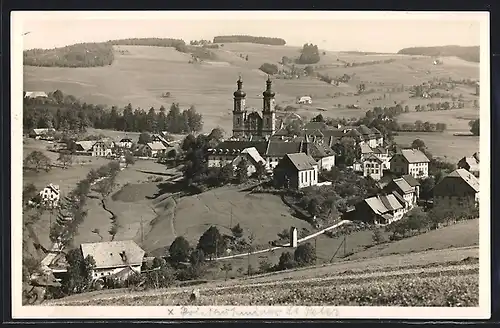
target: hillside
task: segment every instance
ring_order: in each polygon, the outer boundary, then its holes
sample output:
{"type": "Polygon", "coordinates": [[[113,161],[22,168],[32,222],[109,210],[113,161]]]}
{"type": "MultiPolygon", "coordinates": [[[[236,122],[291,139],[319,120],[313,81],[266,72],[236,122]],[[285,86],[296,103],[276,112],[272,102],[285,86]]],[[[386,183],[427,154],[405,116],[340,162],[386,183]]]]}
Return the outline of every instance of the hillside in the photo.
{"type": "Polygon", "coordinates": [[[480,58],[480,51],[479,46],[473,46],[467,47],[452,45],[446,45],[448,46],[426,47],[413,47],[401,49],[397,54],[414,55],[418,55],[438,57],[438,56],[445,57],[453,57],[453,56],[472,62],[479,62],[480,58]]]}

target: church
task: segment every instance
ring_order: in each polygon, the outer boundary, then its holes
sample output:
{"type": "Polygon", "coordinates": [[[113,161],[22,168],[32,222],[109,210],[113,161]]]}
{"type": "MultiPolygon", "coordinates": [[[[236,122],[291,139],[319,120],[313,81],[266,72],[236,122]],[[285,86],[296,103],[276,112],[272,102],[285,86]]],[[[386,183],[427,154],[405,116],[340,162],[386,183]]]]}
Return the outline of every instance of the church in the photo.
{"type": "Polygon", "coordinates": [[[263,105],[262,114],[257,111],[248,112],[245,106],[246,94],[243,90],[243,83],[240,75],[240,77],[237,82],[237,89],[234,93],[233,124],[233,139],[243,140],[256,139],[253,137],[260,137],[266,140],[274,134],[276,129],[275,97],[275,93],[272,89],[272,82],[269,76],[266,82],[266,89],[263,93],[263,105]]]}

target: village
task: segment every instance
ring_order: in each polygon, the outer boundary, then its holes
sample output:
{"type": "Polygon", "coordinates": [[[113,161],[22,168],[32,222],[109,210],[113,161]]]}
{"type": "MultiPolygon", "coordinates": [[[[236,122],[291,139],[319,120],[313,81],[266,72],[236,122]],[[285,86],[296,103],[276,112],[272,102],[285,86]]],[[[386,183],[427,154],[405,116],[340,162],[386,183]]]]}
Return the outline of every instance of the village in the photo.
{"type": "MultiPolygon", "coordinates": [[[[283,247],[294,247],[297,263],[297,250],[305,254],[301,265],[313,265],[310,244],[298,244],[315,236],[342,230],[343,225],[368,226],[378,229],[393,227],[393,235],[404,239],[408,230],[436,229],[445,222],[477,218],[479,199],[479,152],[464,154],[460,161],[448,165],[433,158],[419,139],[409,147],[401,147],[388,139],[387,132],[362,124],[330,124],[320,115],[309,122],[302,122],[299,130],[289,128],[290,121],[277,117],[274,84],[269,75],[264,87],[262,111],[249,110],[245,104],[246,95],[240,75],[233,95],[234,105],[232,134],[227,138],[220,136],[201,142],[201,135],[175,139],[168,131],[134,136],[124,133],[114,139],[102,136],[84,140],[62,140],[55,128],[37,128],[26,131],[25,138],[47,143],[47,151],[60,154],[57,161],[63,167],[72,165],[73,157],[108,159],[107,169],[97,170],[96,176],[85,180],[86,195],[95,185],[104,196],[111,194],[113,181],[108,187],[102,181],[110,181],[122,170],[126,170],[140,160],[162,163],[167,167],[178,172],[169,182],[182,184],[180,188],[203,185],[203,189],[220,187],[235,179],[240,183],[250,184],[254,191],[294,195],[315,194],[328,198],[339,175],[353,174],[371,189],[363,192],[363,198],[348,202],[341,211],[334,205],[326,214],[321,209],[328,206],[316,199],[301,207],[298,203],[290,205],[303,212],[315,230],[306,235],[292,225],[283,226],[282,241],[268,241],[275,247],[269,248],[261,247],[260,253],[283,247]],[[409,229],[396,224],[408,220],[409,229]],[[438,167],[439,177],[434,176],[436,171],[431,166],[438,167]]],[[[116,240],[109,241],[86,242],[73,246],[81,260],[92,258],[91,278],[83,286],[71,285],[71,293],[121,286],[125,283],[140,286],[151,285],[149,275],[142,279],[135,277],[154,272],[156,281],[153,286],[166,286],[158,282],[158,277],[169,280],[162,257],[149,256],[136,239],[116,240]]],[[[71,203],[85,204],[81,195],[69,194],[63,195],[58,184],[50,183],[28,201],[28,206],[59,211],[58,229],[51,229],[53,245],[46,248],[46,255],[41,262],[42,271],[51,273],[53,280],[49,281],[36,274],[33,279],[38,287],[26,293],[29,304],[40,302],[45,296],[44,286],[59,286],[73,271],[68,266],[66,248],[70,245],[76,222],[85,218],[71,203]]],[[[239,226],[231,226],[234,237],[227,239],[213,225],[201,236],[197,249],[190,251],[181,236],[173,242],[164,258],[183,270],[184,280],[199,278],[202,263],[252,254],[257,249],[246,247],[236,247],[241,230],[239,226]]],[[[24,166],[39,170],[51,165],[43,154],[31,154],[26,157],[24,166]]],[[[46,98],[46,94],[25,93],[26,98],[46,98]]],[[[275,270],[292,267],[280,260],[275,270]]],[[[297,98],[298,103],[311,103],[311,97],[297,98]]],[[[393,118],[387,115],[380,117],[381,126],[393,118]]],[[[181,220],[196,220],[196,217],[186,217],[181,220]]],[[[231,268],[225,264],[226,277],[231,268]]]]}

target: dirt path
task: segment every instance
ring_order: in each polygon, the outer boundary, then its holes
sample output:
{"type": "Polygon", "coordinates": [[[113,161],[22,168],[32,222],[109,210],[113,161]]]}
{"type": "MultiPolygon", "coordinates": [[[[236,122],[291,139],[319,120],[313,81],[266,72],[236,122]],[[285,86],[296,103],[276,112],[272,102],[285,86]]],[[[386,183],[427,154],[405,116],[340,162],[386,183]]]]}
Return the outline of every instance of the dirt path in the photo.
{"type": "MultiPolygon", "coordinates": [[[[111,227],[109,231],[108,232],[116,225],[118,229],[118,225],[119,225],[117,220],[118,220],[117,216],[109,209],[107,208],[105,203],[105,199],[101,199],[102,208],[110,214],[111,216],[110,221],[111,219],[111,227]]],[[[116,233],[115,234],[111,234],[110,232],[111,237],[111,241],[113,241],[115,237],[116,233]]]]}

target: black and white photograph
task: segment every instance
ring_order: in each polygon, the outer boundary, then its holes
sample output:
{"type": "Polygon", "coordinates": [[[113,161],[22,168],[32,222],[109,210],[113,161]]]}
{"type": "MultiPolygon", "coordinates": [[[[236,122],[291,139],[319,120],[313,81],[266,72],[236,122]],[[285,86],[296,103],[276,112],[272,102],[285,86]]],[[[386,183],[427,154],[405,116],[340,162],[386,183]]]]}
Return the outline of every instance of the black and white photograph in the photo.
{"type": "Polygon", "coordinates": [[[97,12],[23,12],[11,13],[12,239],[12,318],[186,319],[203,318],[490,318],[490,112],[489,13],[483,12],[187,11],[97,12]]]}

